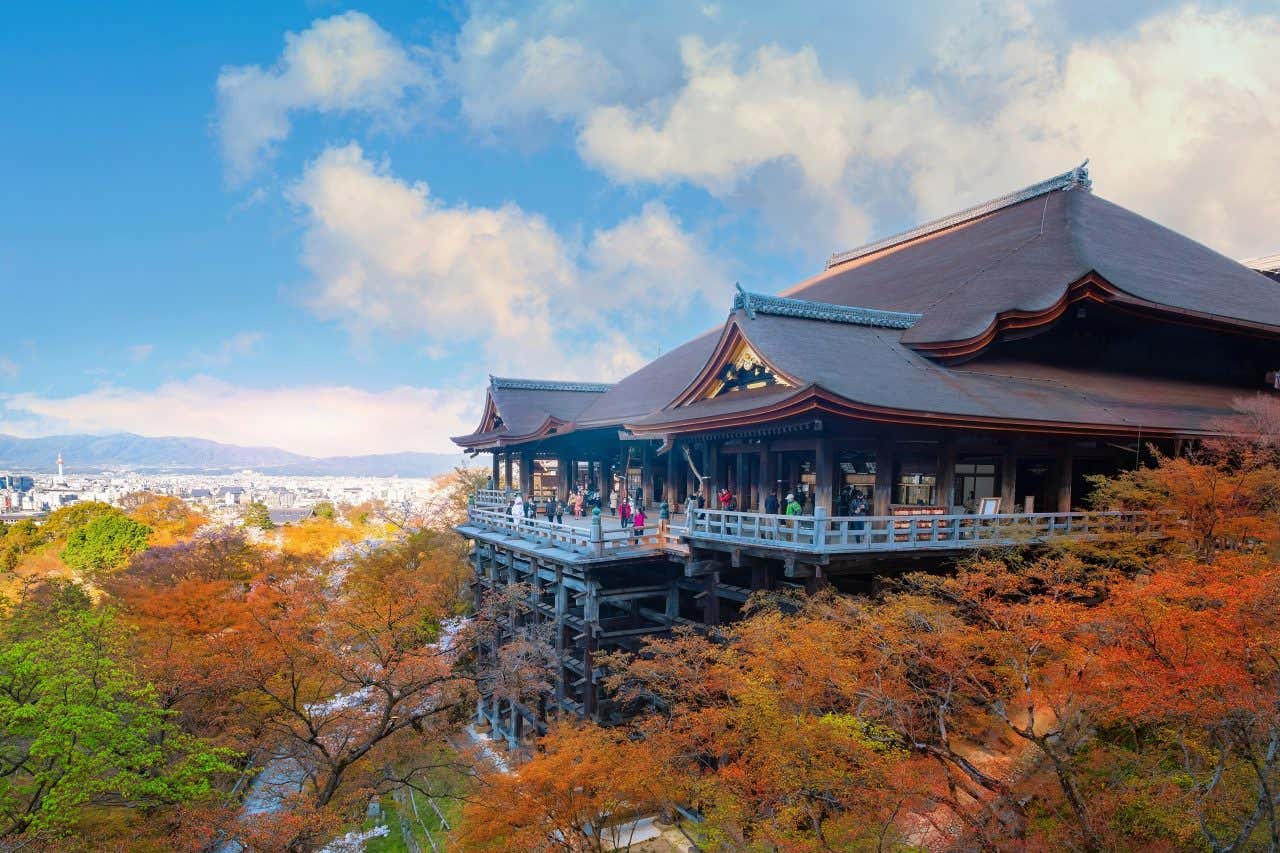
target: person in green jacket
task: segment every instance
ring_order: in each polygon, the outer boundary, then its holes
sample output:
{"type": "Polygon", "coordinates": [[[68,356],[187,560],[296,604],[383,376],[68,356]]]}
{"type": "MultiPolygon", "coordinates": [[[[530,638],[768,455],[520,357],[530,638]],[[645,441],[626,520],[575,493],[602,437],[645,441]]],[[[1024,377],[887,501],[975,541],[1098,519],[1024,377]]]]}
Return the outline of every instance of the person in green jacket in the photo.
{"type": "Polygon", "coordinates": [[[801,505],[797,502],[793,493],[788,493],[786,497],[785,515],[790,516],[797,516],[803,513],[801,505]]]}

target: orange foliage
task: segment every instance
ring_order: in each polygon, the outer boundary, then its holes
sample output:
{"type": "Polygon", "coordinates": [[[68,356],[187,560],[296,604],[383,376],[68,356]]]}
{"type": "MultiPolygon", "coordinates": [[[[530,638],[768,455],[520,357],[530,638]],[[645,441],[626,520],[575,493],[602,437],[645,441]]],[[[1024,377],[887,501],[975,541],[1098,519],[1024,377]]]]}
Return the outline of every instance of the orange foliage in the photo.
{"type": "Polygon", "coordinates": [[[152,547],[166,547],[191,538],[202,527],[208,523],[208,519],[179,498],[171,496],[156,495],[144,492],[128,496],[122,501],[128,516],[134,520],[150,527],[152,532],[148,544],[152,547]]]}
{"type": "Polygon", "coordinates": [[[650,812],[660,801],[654,790],[660,781],[650,774],[646,745],[628,739],[621,730],[608,730],[582,724],[569,724],[556,728],[540,741],[537,755],[513,774],[489,767],[482,775],[476,792],[464,810],[462,827],[454,839],[464,851],[604,851],[630,842],[628,828],[632,817],[650,812]]]}

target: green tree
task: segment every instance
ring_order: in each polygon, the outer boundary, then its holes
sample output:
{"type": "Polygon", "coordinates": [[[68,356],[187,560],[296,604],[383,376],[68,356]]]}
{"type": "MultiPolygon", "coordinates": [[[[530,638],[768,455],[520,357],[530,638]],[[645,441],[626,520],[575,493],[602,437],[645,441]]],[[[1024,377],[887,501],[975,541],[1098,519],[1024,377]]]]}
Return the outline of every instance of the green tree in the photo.
{"type": "Polygon", "coordinates": [[[83,501],[67,505],[52,512],[43,522],[41,529],[45,542],[51,542],[68,536],[73,529],[84,526],[98,518],[110,516],[124,516],[123,511],[104,502],[92,501],[83,501]]]}
{"type": "Polygon", "coordinates": [[[321,501],[316,504],[313,509],[314,515],[317,517],[331,520],[335,518],[336,513],[334,505],[328,501],[321,501]]]}
{"type": "Polygon", "coordinates": [[[144,808],[214,798],[213,778],[232,771],[229,752],[216,750],[178,730],[159,707],[153,690],[128,666],[126,636],[109,609],[95,609],[81,589],[68,583],[26,589],[17,604],[0,612],[0,847],[5,836],[63,834],[72,830],[87,808],[144,808]]]}
{"type": "Polygon", "coordinates": [[[71,529],[67,537],[67,543],[61,554],[63,561],[71,568],[88,575],[100,575],[119,569],[135,554],[145,549],[152,529],[119,513],[98,516],[86,524],[71,529]]]}
{"type": "Polygon", "coordinates": [[[268,508],[262,502],[251,502],[246,508],[243,521],[246,527],[254,527],[265,531],[274,529],[276,525],[270,518],[268,508]]]}

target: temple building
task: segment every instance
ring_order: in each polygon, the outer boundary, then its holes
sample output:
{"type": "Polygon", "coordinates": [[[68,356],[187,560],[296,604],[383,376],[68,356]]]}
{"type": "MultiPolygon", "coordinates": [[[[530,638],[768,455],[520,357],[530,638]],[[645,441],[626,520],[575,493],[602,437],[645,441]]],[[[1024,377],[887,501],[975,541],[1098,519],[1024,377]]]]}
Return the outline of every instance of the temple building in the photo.
{"type": "Polygon", "coordinates": [[[467,451],[492,454],[493,489],[480,496],[462,533],[473,540],[480,587],[518,580],[535,584],[532,618],[557,619],[567,668],[545,708],[482,708],[483,717],[510,737],[556,708],[600,716],[591,654],[685,622],[705,624],[728,618],[751,591],[830,584],[864,590],[876,575],[949,558],[986,541],[1012,541],[1015,528],[1033,537],[1089,534],[1108,524],[1137,523],[1088,508],[1088,478],[1140,464],[1153,447],[1167,454],[1226,429],[1241,400],[1280,388],[1280,262],[1240,263],[1095,195],[1083,165],[1049,180],[856,249],[834,254],[820,273],[776,295],[739,288],[723,323],[613,384],[492,378],[476,432],[453,440],[467,451]],[[597,492],[605,508],[616,491],[669,514],[651,536],[624,539],[608,522],[555,524],[539,517],[519,524],[504,515],[506,490],[563,500],[574,490],[597,492]],[[793,494],[802,514],[781,517],[770,495],[782,505],[793,494]],[[701,491],[705,508],[685,515],[689,495],[701,491]]]}

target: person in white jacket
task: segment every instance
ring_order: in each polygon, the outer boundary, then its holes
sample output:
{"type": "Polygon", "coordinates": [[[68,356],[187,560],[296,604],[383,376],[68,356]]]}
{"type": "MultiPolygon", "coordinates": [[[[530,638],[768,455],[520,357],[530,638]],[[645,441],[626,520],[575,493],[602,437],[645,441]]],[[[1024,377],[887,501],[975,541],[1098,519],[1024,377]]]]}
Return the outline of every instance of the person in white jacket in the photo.
{"type": "Polygon", "coordinates": [[[513,519],[518,521],[524,519],[524,504],[521,496],[517,495],[514,499],[511,508],[511,515],[513,519]]]}

